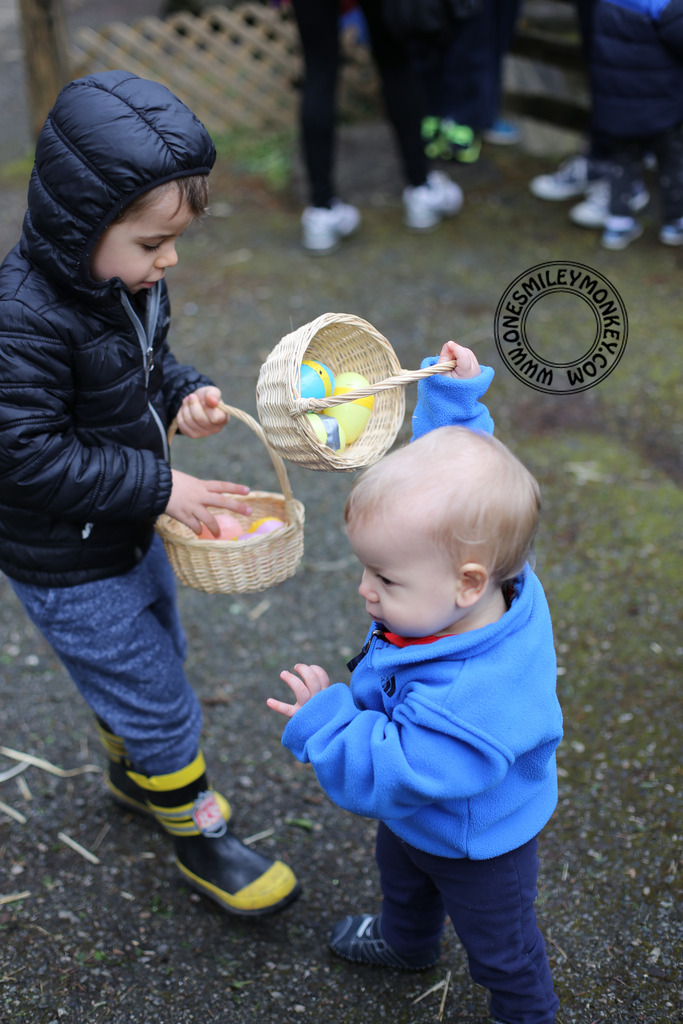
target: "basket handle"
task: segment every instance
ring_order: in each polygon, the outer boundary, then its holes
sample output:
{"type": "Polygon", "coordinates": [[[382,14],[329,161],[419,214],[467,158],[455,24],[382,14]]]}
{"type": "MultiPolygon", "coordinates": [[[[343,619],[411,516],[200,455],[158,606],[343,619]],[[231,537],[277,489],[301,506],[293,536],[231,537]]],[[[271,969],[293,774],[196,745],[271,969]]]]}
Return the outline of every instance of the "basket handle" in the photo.
{"type": "MultiPolygon", "coordinates": [[[[217,406],[230,417],[235,417],[250,427],[263,444],[267,451],[277,475],[286,506],[289,510],[293,504],[294,499],[284,462],[277,452],[271,447],[261,426],[254,418],[244,411],[220,401],[217,406]]],[[[173,420],[168,430],[168,441],[170,442],[177,430],[177,421],[173,420]]]]}
{"type": "Polygon", "coordinates": [[[381,391],[410,384],[436,374],[444,374],[455,368],[457,360],[448,360],[414,371],[403,370],[397,374],[364,388],[351,390],[342,395],[328,397],[320,399],[314,399],[300,398],[294,401],[293,406],[289,413],[292,418],[297,418],[308,412],[315,412],[366,397],[372,396],[381,391]]]}

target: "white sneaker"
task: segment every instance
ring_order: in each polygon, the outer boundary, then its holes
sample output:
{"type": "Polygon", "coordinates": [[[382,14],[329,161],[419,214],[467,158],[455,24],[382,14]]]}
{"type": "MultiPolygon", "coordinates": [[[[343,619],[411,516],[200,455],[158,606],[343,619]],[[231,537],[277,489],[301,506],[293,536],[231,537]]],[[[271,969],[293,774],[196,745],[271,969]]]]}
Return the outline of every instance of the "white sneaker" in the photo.
{"type": "MultiPolygon", "coordinates": [[[[610,184],[609,179],[600,179],[588,188],[585,200],[570,209],[569,216],[573,223],[586,228],[603,228],[609,215],[610,195],[610,184]]],[[[634,190],[628,202],[629,211],[635,214],[644,208],[649,201],[650,196],[642,181],[636,181],[634,185],[634,190]]]]}
{"type": "Polygon", "coordinates": [[[334,252],[338,247],[341,240],[351,234],[358,228],[361,219],[359,210],[354,206],[342,202],[338,199],[333,199],[329,207],[307,207],[303,212],[301,220],[302,226],[302,246],[311,253],[322,255],[334,252]]]}
{"type": "Polygon", "coordinates": [[[633,218],[628,216],[609,215],[606,220],[601,240],[603,248],[616,251],[625,249],[631,242],[641,236],[644,228],[633,218]]]}
{"type": "Polygon", "coordinates": [[[683,217],[662,226],[659,232],[659,239],[663,244],[671,246],[678,246],[683,245],[683,217]]]}
{"type": "Polygon", "coordinates": [[[541,175],[533,178],[529,184],[530,191],[538,198],[550,201],[559,201],[582,195],[586,190],[589,184],[590,161],[582,155],[576,155],[565,159],[554,173],[541,175]]]}
{"type": "Polygon", "coordinates": [[[452,216],[461,209],[463,202],[463,193],[459,186],[444,173],[437,171],[433,171],[428,174],[426,184],[419,186],[405,188],[403,192],[404,221],[407,226],[415,230],[428,230],[434,227],[446,216],[452,216]]]}

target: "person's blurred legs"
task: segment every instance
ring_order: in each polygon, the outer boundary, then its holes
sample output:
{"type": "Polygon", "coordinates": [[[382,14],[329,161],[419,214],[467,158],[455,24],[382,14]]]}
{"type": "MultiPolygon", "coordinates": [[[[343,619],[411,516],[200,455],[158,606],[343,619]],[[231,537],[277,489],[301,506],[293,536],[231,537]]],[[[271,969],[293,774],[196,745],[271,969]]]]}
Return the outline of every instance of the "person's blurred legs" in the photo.
{"type": "Polygon", "coordinates": [[[325,254],[335,251],[342,239],[355,231],[360,222],[360,214],[356,208],[337,199],[334,183],[335,142],[336,134],[336,98],[340,53],[338,4],[332,0],[292,0],[299,30],[304,57],[304,78],[300,111],[301,144],[308,182],[309,204],[302,214],[302,244],[310,253],[325,254]]]}
{"type": "Polygon", "coordinates": [[[336,93],[339,58],[338,4],[332,0],[291,0],[299,30],[304,58],[304,77],[300,110],[301,143],[308,179],[310,205],[317,207],[327,207],[334,196],[333,170],[335,139],[336,93]]]}
{"type": "Polygon", "coordinates": [[[407,185],[415,187],[426,183],[429,166],[422,144],[421,133],[421,123],[425,108],[421,84],[410,56],[408,46],[390,34],[383,19],[381,0],[358,0],[367,24],[372,54],[381,79],[386,112],[394,133],[407,185]]]}
{"type": "Polygon", "coordinates": [[[660,195],[662,226],[659,233],[659,240],[664,244],[672,246],[683,245],[683,125],[680,125],[653,140],[653,149],[656,155],[658,164],[658,179],[660,195]]]}

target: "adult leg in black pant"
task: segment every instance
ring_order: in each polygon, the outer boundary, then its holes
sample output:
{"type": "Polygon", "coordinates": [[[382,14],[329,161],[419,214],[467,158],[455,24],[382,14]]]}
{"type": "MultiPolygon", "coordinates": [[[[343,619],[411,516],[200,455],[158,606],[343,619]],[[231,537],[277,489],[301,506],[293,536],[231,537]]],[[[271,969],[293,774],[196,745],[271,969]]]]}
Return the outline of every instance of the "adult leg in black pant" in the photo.
{"type": "Polygon", "coordinates": [[[338,200],[333,180],[336,130],[336,98],[340,53],[339,28],[339,4],[333,0],[293,0],[293,7],[300,35],[304,59],[304,78],[300,114],[301,143],[308,182],[309,204],[302,215],[303,246],[312,253],[326,254],[334,251],[342,238],[352,233],[361,222],[357,208],[338,200]]]}
{"type": "MultiPolygon", "coordinates": [[[[334,168],[336,129],[336,96],[340,54],[337,0],[292,0],[304,52],[305,75],[301,108],[301,126],[303,153],[309,184],[310,204],[302,215],[303,244],[310,252],[327,253],[335,250],[341,239],[355,230],[360,220],[359,211],[335,197],[334,168]]],[[[382,18],[380,0],[361,0],[360,5],[367,24],[372,53],[381,78],[386,109],[393,128],[407,185],[404,194],[406,222],[417,229],[432,227],[444,216],[457,212],[462,202],[461,190],[443,175],[429,174],[420,139],[421,104],[419,98],[419,88],[406,47],[389,35],[382,18]]]]}
{"type": "Polygon", "coordinates": [[[407,46],[390,33],[382,17],[382,0],[358,0],[368,27],[371,49],[381,80],[386,111],[393,130],[398,149],[406,185],[403,194],[405,224],[415,230],[428,230],[434,227],[445,217],[457,213],[462,204],[463,198],[460,188],[442,172],[430,171],[421,136],[421,121],[425,110],[420,82],[407,46]]]}
{"type": "Polygon", "coordinates": [[[413,65],[407,46],[389,33],[382,16],[382,0],[358,0],[367,24],[372,55],[380,77],[387,116],[391,124],[397,145],[406,184],[413,187],[424,185],[427,179],[429,166],[422,147],[420,130],[424,107],[420,82],[413,65]]]}

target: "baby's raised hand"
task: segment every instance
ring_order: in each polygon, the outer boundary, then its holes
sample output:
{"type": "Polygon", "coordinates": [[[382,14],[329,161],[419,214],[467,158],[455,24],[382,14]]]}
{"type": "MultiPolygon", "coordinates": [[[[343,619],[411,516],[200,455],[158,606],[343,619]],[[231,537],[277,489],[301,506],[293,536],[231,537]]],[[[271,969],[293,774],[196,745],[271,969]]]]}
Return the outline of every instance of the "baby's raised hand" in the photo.
{"type": "Polygon", "coordinates": [[[479,375],[481,371],[477,358],[471,350],[453,341],[449,341],[444,344],[439,355],[439,362],[451,360],[456,360],[456,364],[455,368],[445,375],[461,379],[466,379],[475,377],[479,375]]]}
{"type": "Polygon", "coordinates": [[[288,685],[296,699],[296,704],[287,704],[270,697],[267,701],[268,707],[290,718],[313,696],[330,685],[330,680],[325,670],[319,666],[299,663],[294,666],[295,672],[284,670],[279,677],[288,685]]]}

